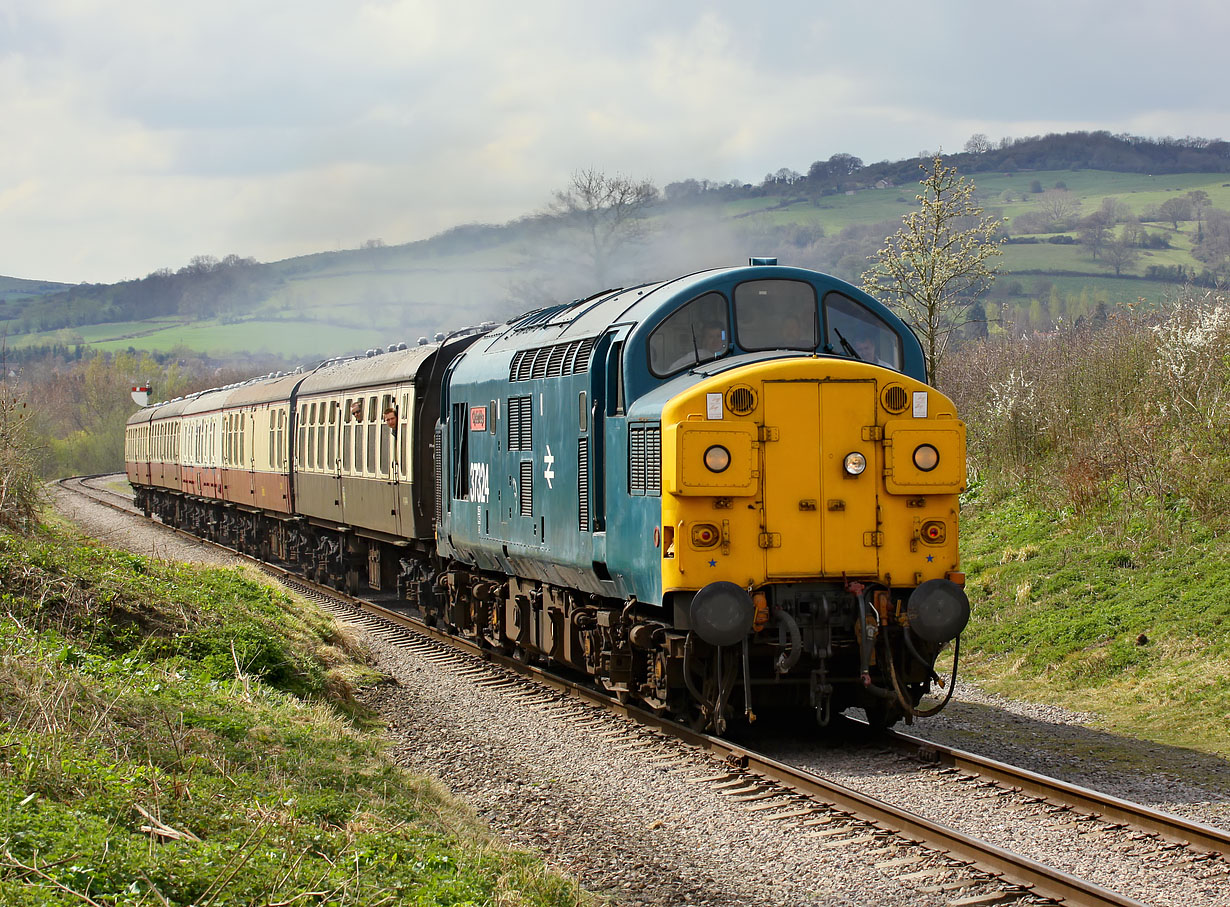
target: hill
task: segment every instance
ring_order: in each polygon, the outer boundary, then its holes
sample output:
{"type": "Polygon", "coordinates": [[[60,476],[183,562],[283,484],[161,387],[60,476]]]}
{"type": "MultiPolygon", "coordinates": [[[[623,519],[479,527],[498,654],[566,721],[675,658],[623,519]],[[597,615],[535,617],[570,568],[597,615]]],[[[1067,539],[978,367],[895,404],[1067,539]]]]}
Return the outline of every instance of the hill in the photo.
{"type": "MultiPolygon", "coordinates": [[[[81,285],[4,299],[0,321],[11,348],[30,357],[54,349],[201,351],[216,356],[246,353],[305,358],[354,351],[507,317],[552,301],[586,295],[600,287],[586,261],[585,234],[559,211],[531,215],[504,225],[463,225],[424,241],[398,245],[370,242],[360,249],[315,254],[269,264],[234,255],[220,260],[200,256],[184,267],[113,285],[81,285]]],[[[1076,133],[1065,136],[1034,137],[946,158],[978,183],[978,196],[988,213],[1005,219],[1006,245],[993,313],[1010,326],[1039,328],[1078,309],[1141,300],[1153,305],[1186,281],[1225,279],[1230,269],[1230,144],[1203,140],[1145,140],[1099,133],[1076,133]]],[[[802,174],[782,169],[757,185],[690,180],[669,184],[646,214],[640,241],[623,244],[611,262],[611,278],[626,283],[740,261],[750,254],[775,255],[784,263],[817,268],[857,282],[870,256],[915,203],[920,160],[866,165],[851,155],[835,155],[802,174]]]]}

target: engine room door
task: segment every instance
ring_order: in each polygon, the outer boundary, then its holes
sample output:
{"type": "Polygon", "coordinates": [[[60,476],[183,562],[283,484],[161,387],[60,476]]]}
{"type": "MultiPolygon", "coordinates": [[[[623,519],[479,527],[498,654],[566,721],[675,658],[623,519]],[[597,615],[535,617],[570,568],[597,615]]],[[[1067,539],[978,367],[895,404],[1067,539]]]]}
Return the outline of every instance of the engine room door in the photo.
{"type": "Polygon", "coordinates": [[[850,575],[877,575],[876,518],[877,444],[863,440],[863,428],[875,424],[876,388],[874,382],[827,382],[802,380],[764,383],[764,416],[769,438],[763,445],[765,530],[761,543],[766,550],[767,575],[776,579],[850,575]],[[846,477],[843,467],[844,456],[854,450],[865,454],[868,468],[859,477],[846,477]]]}

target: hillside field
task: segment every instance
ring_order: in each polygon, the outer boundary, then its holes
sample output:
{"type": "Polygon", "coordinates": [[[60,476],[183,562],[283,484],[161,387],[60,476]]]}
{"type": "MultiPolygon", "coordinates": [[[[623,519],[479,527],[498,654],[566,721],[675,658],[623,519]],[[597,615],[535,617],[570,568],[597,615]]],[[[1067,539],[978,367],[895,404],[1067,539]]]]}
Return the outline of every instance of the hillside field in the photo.
{"type": "MultiPolygon", "coordinates": [[[[185,348],[217,357],[246,353],[308,358],[353,352],[494,320],[501,321],[544,303],[600,290],[586,274],[572,236],[531,223],[516,222],[499,228],[478,227],[404,245],[317,254],[268,264],[243,307],[205,317],[188,313],[165,313],[148,319],[19,333],[18,312],[38,316],[32,288],[49,284],[0,278],[0,323],[10,349],[53,346],[164,352],[185,348]]],[[[810,199],[786,195],[659,205],[651,219],[650,242],[625,263],[620,282],[628,285],[708,267],[741,263],[749,254],[776,255],[782,263],[819,268],[856,282],[879,235],[892,232],[902,216],[916,206],[916,182],[810,199]],[[847,250],[841,240],[848,228],[866,228],[872,236],[847,250]]],[[[1110,303],[1160,304],[1177,284],[1143,278],[1150,266],[1203,268],[1191,255],[1194,222],[1143,224],[1147,233],[1164,235],[1171,247],[1141,250],[1137,260],[1117,278],[1107,262],[1094,259],[1083,245],[1047,243],[1055,234],[1035,234],[1036,243],[1005,245],[995,302],[1010,307],[1027,307],[1034,298],[1046,300],[1053,287],[1063,294],[1097,293],[1110,303]]],[[[1047,189],[1067,187],[1082,217],[1095,211],[1110,197],[1138,215],[1190,190],[1204,190],[1212,207],[1230,211],[1230,183],[1224,174],[1138,174],[1088,170],[974,174],[979,200],[988,214],[1005,218],[1010,238],[1022,238],[1011,226],[1018,217],[1041,210],[1047,189]]]]}

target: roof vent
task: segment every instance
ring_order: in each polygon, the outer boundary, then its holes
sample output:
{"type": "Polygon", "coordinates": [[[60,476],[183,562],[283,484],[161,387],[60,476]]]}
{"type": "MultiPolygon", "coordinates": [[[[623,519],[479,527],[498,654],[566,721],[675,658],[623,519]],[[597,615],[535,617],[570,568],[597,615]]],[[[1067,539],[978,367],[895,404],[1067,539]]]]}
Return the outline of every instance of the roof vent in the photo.
{"type": "Polygon", "coordinates": [[[749,257],[749,266],[774,266],[778,264],[778,259],[775,257],[749,257]]]}
{"type": "Polygon", "coordinates": [[[419,338],[417,342],[420,346],[428,344],[428,338],[424,336],[419,338]]]}

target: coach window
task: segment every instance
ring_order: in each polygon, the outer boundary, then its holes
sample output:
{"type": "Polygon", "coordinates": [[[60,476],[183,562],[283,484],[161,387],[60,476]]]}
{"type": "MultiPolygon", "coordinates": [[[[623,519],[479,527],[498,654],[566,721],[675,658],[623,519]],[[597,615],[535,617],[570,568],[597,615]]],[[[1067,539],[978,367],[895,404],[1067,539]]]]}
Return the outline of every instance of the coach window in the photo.
{"type": "Polygon", "coordinates": [[[305,467],[311,469],[315,467],[315,430],[316,404],[311,404],[308,412],[307,431],[307,441],[305,451],[305,467]]]}
{"type": "Polygon", "coordinates": [[[247,465],[245,431],[247,419],[245,413],[239,413],[234,417],[238,422],[238,447],[239,465],[247,465]]]}
{"type": "Polygon", "coordinates": [[[827,326],[826,352],[861,360],[897,370],[901,369],[902,354],[900,337],[881,318],[859,303],[841,293],[831,292],[824,297],[825,318],[827,326]]]}
{"type": "Polygon", "coordinates": [[[326,458],[326,424],[327,420],[326,413],[327,402],[321,401],[319,405],[318,415],[317,436],[317,465],[319,469],[324,469],[328,468],[329,464],[326,458]]]}
{"type": "Polygon", "coordinates": [[[770,279],[744,282],[734,290],[735,321],[738,341],[741,348],[747,350],[793,350],[814,352],[818,344],[817,314],[818,310],[815,290],[809,283],[792,280],[770,279]]]}
{"type": "Polygon", "coordinates": [[[343,472],[349,473],[351,469],[353,448],[353,440],[354,428],[352,411],[353,398],[345,398],[342,416],[343,421],[341,438],[342,458],[342,468],[343,472]]]}
{"type": "MultiPolygon", "coordinates": [[[[400,437],[399,472],[403,477],[409,475],[410,471],[408,444],[410,429],[408,420],[411,412],[409,401],[409,394],[403,393],[401,398],[400,425],[400,437]]],[[[494,418],[492,425],[494,429],[494,418]]]]}
{"type": "Polygon", "coordinates": [[[355,417],[353,453],[354,457],[354,473],[362,474],[364,470],[364,461],[363,454],[365,446],[365,427],[362,421],[362,413],[363,407],[361,399],[358,403],[355,417]]]}
{"type": "Polygon", "coordinates": [[[386,394],[382,397],[380,409],[382,420],[379,427],[380,439],[380,474],[385,477],[389,477],[391,470],[391,450],[393,441],[392,434],[392,428],[383,418],[383,414],[393,408],[393,396],[386,394]]]}
{"type": "Polygon", "coordinates": [[[297,447],[295,453],[296,466],[299,468],[304,468],[306,464],[306,424],[307,408],[306,404],[301,404],[297,429],[298,433],[297,447]]]}
{"type": "Polygon", "coordinates": [[[376,474],[377,464],[377,447],[379,431],[377,408],[377,396],[369,396],[367,423],[367,437],[366,464],[367,474],[372,475],[376,474]]]}
{"type": "Polygon", "coordinates": [[[725,296],[713,291],[694,299],[672,314],[657,327],[649,338],[649,369],[656,377],[665,377],[701,362],[713,360],[725,354],[730,348],[730,327],[725,296]]]}
{"type": "Polygon", "coordinates": [[[327,464],[331,471],[335,471],[337,467],[337,416],[339,408],[339,402],[335,400],[328,403],[328,431],[327,454],[327,464]]]}

